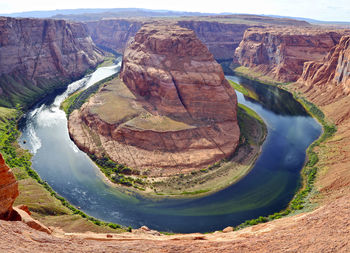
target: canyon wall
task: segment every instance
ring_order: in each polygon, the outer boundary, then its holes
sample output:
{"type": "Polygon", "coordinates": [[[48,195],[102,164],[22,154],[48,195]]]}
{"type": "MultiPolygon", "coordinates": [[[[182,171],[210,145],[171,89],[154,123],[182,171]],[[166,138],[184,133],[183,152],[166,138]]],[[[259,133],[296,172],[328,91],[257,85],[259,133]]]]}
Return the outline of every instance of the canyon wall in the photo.
{"type": "Polygon", "coordinates": [[[0,74],[1,78],[0,85],[0,105],[12,106],[19,102],[29,103],[33,101],[37,95],[44,94],[47,89],[59,86],[63,83],[78,78],[84,74],[88,69],[96,67],[103,59],[101,51],[95,46],[84,25],[77,23],[72,23],[61,20],[37,19],[19,19],[2,17],[0,20],[0,74]]]}
{"type": "Polygon", "coordinates": [[[236,51],[235,56],[240,64],[262,74],[270,77],[277,81],[284,82],[292,82],[297,80],[303,72],[303,63],[309,61],[321,61],[327,54],[339,41],[344,31],[334,30],[335,31],[314,28],[280,27],[268,28],[270,29],[256,28],[250,28],[245,33],[242,41],[236,51]]]}
{"type": "Polygon", "coordinates": [[[237,24],[223,23],[211,21],[178,21],[177,24],[182,27],[190,29],[194,31],[199,39],[208,47],[209,51],[213,54],[215,59],[220,60],[228,60],[232,59],[235,51],[242,39],[244,33],[247,28],[251,27],[251,25],[243,24],[237,24]]]}
{"type": "MultiPolygon", "coordinates": [[[[215,21],[193,21],[186,20],[182,21],[168,21],[170,22],[174,22],[180,26],[186,28],[193,30],[201,41],[208,47],[209,51],[213,54],[215,59],[220,60],[228,60],[233,58],[234,51],[242,39],[245,30],[253,25],[241,24],[236,24],[222,23],[215,21]]],[[[122,54],[128,40],[136,34],[136,33],[144,23],[148,23],[151,21],[143,21],[128,19],[107,19],[93,22],[87,22],[86,25],[93,40],[96,44],[102,48],[108,48],[113,50],[118,53],[122,54]]]]}
{"type": "Polygon", "coordinates": [[[321,61],[312,61],[304,63],[304,69],[302,75],[297,81],[301,89],[308,94],[309,99],[320,105],[324,105],[332,103],[342,97],[350,95],[350,36],[343,36],[338,44],[332,48],[326,57],[321,61]]]}
{"type": "Polygon", "coordinates": [[[0,219],[4,219],[6,220],[11,219],[12,213],[13,211],[12,206],[16,198],[19,194],[18,188],[18,184],[14,175],[11,170],[6,164],[1,154],[0,155],[0,219]]]}
{"type": "Polygon", "coordinates": [[[125,46],[129,39],[135,35],[137,31],[141,28],[143,22],[135,20],[121,19],[106,19],[98,21],[88,22],[87,21],[86,26],[90,35],[95,44],[104,49],[111,49],[117,53],[122,54],[124,50],[125,46]]]}
{"type": "Polygon", "coordinates": [[[150,168],[149,175],[173,175],[203,168],[233,154],[238,144],[240,132],[237,121],[237,100],[235,92],[228,83],[220,66],[206,47],[195,35],[193,31],[174,25],[156,23],[143,26],[138,32],[125,51],[120,77],[124,82],[116,80],[106,85],[82,107],[81,112],[75,111],[69,117],[69,128],[70,134],[80,148],[84,150],[99,156],[104,152],[114,160],[143,172],[150,168]],[[96,137],[86,131],[86,127],[97,133],[100,139],[100,144],[93,141],[96,137]]]}

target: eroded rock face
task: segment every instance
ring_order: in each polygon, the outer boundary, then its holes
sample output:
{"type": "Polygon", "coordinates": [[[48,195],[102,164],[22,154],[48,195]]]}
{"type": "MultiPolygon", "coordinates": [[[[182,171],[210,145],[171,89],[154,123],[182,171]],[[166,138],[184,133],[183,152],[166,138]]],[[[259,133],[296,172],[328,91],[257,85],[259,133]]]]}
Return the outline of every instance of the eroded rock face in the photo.
{"type": "Polygon", "coordinates": [[[272,28],[268,29],[256,28],[250,28],[245,33],[242,41],[235,52],[235,56],[240,64],[267,75],[280,82],[288,82],[295,81],[299,78],[303,71],[303,63],[309,61],[321,61],[327,54],[339,41],[342,35],[342,31],[330,31],[313,28],[306,29],[293,27],[291,28],[272,28]]]}
{"type": "Polygon", "coordinates": [[[18,184],[14,175],[11,170],[6,164],[1,154],[0,155],[0,219],[4,219],[6,220],[11,219],[13,208],[12,210],[12,206],[16,198],[19,194],[18,188],[18,184]]]}
{"type": "MultiPolygon", "coordinates": [[[[208,47],[209,51],[213,54],[215,59],[222,60],[232,59],[235,49],[239,44],[243,37],[244,31],[252,25],[242,24],[234,24],[222,23],[214,21],[195,21],[186,20],[176,22],[179,26],[193,30],[201,41],[208,47]]],[[[112,49],[121,54],[122,54],[129,39],[133,37],[142,25],[146,23],[137,20],[119,19],[108,19],[104,20],[87,22],[86,25],[93,40],[97,45],[112,49]]]]}
{"type": "Polygon", "coordinates": [[[104,47],[111,49],[121,54],[123,53],[126,44],[131,37],[133,37],[143,24],[141,21],[122,19],[104,19],[106,20],[95,21],[86,23],[86,26],[94,42],[99,46],[103,48],[104,47]]]}
{"type": "Polygon", "coordinates": [[[314,101],[317,101],[317,104],[322,105],[329,104],[342,97],[350,94],[350,36],[343,36],[340,40],[339,44],[332,48],[326,57],[321,61],[316,61],[306,62],[304,65],[304,69],[302,75],[298,80],[301,86],[304,86],[305,92],[310,93],[309,98],[314,101]]]}
{"type": "Polygon", "coordinates": [[[160,114],[183,119],[187,121],[229,121],[236,118],[236,107],[237,101],[234,90],[230,86],[226,80],[220,65],[214,60],[213,56],[208,50],[205,45],[198,40],[193,31],[178,26],[158,25],[145,25],[135,36],[134,40],[124,52],[123,63],[120,77],[133,93],[146,99],[147,102],[155,107],[160,114]]]}
{"type": "MultiPolygon", "coordinates": [[[[0,19],[0,74],[2,81],[0,82],[1,92],[3,96],[9,96],[13,93],[23,93],[18,85],[25,86],[30,89],[34,87],[43,88],[51,82],[67,81],[78,78],[84,74],[88,69],[96,67],[98,63],[102,61],[103,57],[99,49],[95,46],[84,25],[77,23],[72,23],[61,20],[37,19],[30,19],[26,18],[22,19],[2,17],[0,19]]],[[[28,96],[32,94],[25,94],[28,96]]]]}
{"type": "Polygon", "coordinates": [[[206,47],[195,35],[193,31],[174,25],[152,24],[143,26],[125,51],[120,77],[124,82],[118,81],[104,88],[84,105],[80,112],[76,111],[71,114],[69,121],[69,129],[71,136],[80,148],[100,156],[104,152],[114,160],[141,171],[149,170],[150,175],[173,175],[203,168],[221,159],[232,155],[238,144],[240,132],[237,122],[237,100],[235,92],[228,83],[220,66],[206,47]],[[100,140],[100,147],[93,142],[94,136],[88,134],[84,125],[98,133],[100,140]],[[125,112],[125,116],[111,117],[112,114],[122,115],[121,111],[125,112]],[[109,107],[111,111],[107,117],[106,112],[109,107]],[[109,96],[118,96],[113,99],[109,96]],[[110,105],[106,106],[107,99],[110,105]]]}
{"type": "Polygon", "coordinates": [[[209,51],[213,54],[215,59],[220,60],[229,60],[233,58],[236,47],[237,48],[243,37],[245,30],[251,26],[247,24],[234,24],[224,23],[209,21],[177,21],[179,26],[193,30],[201,41],[208,47],[209,51]]]}

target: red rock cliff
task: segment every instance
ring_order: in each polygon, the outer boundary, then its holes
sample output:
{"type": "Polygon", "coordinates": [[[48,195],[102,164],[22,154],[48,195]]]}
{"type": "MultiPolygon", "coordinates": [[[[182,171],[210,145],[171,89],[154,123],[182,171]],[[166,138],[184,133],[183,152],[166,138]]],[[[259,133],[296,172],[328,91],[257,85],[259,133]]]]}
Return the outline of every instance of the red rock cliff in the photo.
{"type": "Polygon", "coordinates": [[[350,36],[343,36],[340,40],[339,44],[332,48],[326,57],[321,61],[316,61],[306,62],[304,65],[304,69],[302,75],[297,81],[303,86],[305,91],[309,93],[309,98],[314,101],[317,101],[317,104],[322,105],[329,104],[342,97],[346,96],[350,94],[350,36]]]}
{"type": "Polygon", "coordinates": [[[105,153],[114,160],[138,170],[143,171],[150,169],[150,175],[171,175],[201,169],[223,158],[230,156],[236,149],[239,139],[240,132],[237,122],[237,100],[235,92],[228,83],[220,66],[206,47],[195,35],[193,31],[174,25],[157,25],[144,25],[136,35],[134,40],[125,51],[122,68],[120,76],[124,82],[116,80],[106,86],[83,106],[80,112],[74,110],[69,119],[69,128],[70,134],[80,148],[91,153],[98,155],[105,153]],[[98,134],[101,142],[94,141],[96,135],[88,133],[86,127],[98,134]]]}
{"type": "MultiPolygon", "coordinates": [[[[252,25],[242,24],[234,24],[222,23],[214,21],[178,21],[177,23],[179,26],[193,30],[201,41],[208,47],[209,51],[213,54],[215,59],[222,60],[232,59],[235,49],[239,44],[243,37],[244,31],[252,25]]],[[[98,46],[109,48],[121,54],[122,54],[128,40],[136,34],[136,33],[145,22],[135,20],[121,19],[108,19],[104,20],[87,22],[86,25],[93,40],[98,46]]]]}
{"type": "Polygon", "coordinates": [[[106,19],[104,20],[88,22],[87,21],[86,26],[92,39],[95,43],[102,48],[111,49],[118,53],[122,54],[124,50],[126,44],[131,37],[133,37],[140,28],[144,22],[134,20],[120,19],[106,19]]]}
{"type": "MultiPolygon", "coordinates": [[[[95,46],[84,25],[77,23],[72,23],[61,20],[35,19],[19,19],[2,17],[0,20],[0,73],[2,81],[0,83],[0,94],[9,97],[13,94],[19,94],[24,93],[22,86],[35,92],[38,88],[44,88],[53,82],[62,81],[67,81],[78,78],[82,75],[90,68],[94,68],[103,58],[100,51],[95,46]]],[[[27,98],[32,94],[26,93],[27,98]]]]}
{"type": "Polygon", "coordinates": [[[128,87],[138,96],[147,97],[147,101],[157,108],[157,111],[163,115],[170,115],[177,118],[200,121],[217,121],[236,120],[236,115],[237,100],[235,93],[226,80],[220,65],[214,60],[213,56],[208,50],[206,46],[197,39],[193,31],[178,26],[158,25],[154,26],[150,25],[145,25],[135,36],[134,40],[124,52],[123,63],[120,76],[128,87]]]}
{"type": "Polygon", "coordinates": [[[6,165],[4,160],[1,154],[0,155],[0,219],[3,219],[8,220],[10,217],[12,213],[12,206],[16,198],[19,194],[18,188],[18,184],[15,177],[10,168],[6,165]]]}
{"type": "Polygon", "coordinates": [[[236,50],[235,55],[241,65],[262,73],[269,76],[278,81],[287,82],[296,81],[302,73],[304,62],[311,61],[317,61],[322,60],[329,50],[339,42],[341,35],[341,31],[330,31],[313,28],[298,28],[294,27],[280,28],[275,28],[266,29],[256,28],[248,29],[245,33],[242,41],[236,50]]]}

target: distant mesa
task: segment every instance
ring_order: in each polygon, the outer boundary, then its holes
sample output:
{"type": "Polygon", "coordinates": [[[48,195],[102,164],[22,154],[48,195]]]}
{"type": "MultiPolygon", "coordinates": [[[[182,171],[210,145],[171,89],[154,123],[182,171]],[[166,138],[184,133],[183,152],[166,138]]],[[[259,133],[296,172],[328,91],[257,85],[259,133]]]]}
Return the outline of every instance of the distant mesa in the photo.
{"type": "Polygon", "coordinates": [[[107,155],[113,160],[149,175],[161,175],[165,176],[179,174],[201,169],[233,154],[238,144],[240,133],[237,121],[237,100],[235,92],[226,80],[221,67],[216,61],[205,45],[198,39],[193,31],[174,24],[157,23],[144,25],[137,33],[124,52],[123,62],[120,77],[109,82],[79,110],[74,111],[69,117],[69,131],[71,136],[82,150],[100,157],[107,155]]]}

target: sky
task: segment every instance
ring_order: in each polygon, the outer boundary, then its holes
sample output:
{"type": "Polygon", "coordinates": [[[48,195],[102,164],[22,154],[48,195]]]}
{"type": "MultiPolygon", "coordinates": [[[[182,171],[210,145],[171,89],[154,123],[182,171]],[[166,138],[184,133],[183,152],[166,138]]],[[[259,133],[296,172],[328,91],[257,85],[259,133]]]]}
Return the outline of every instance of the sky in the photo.
{"type": "Polygon", "coordinates": [[[46,0],[0,0],[0,13],[9,13],[39,10],[69,9],[84,8],[140,8],[197,12],[204,12],[217,13],[226,12],[237,13],[258,14],[275,15],[310,18],[319,20],[332,21],[346,21],[350,22],[350,0],[198,0],[124,0],[102,0],[98,1],[82,0],[58,0],[54,1],[46,0]]]}

